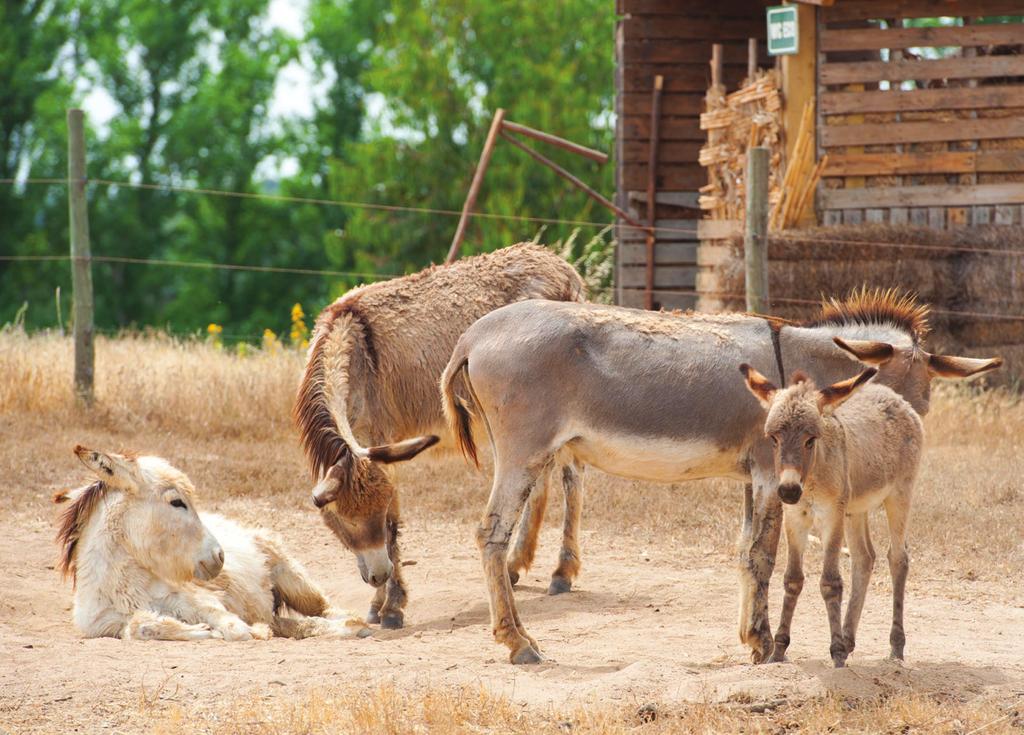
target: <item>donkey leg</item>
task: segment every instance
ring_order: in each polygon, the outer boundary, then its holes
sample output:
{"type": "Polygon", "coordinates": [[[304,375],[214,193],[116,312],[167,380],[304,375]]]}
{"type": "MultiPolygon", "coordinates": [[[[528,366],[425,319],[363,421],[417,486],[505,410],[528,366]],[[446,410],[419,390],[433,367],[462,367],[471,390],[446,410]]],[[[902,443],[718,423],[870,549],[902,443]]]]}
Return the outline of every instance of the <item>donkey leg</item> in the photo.
{"type": "Polygon", "coordinates": [[[824,560],[820,586],[822,596],[825,603],[831,635],[830,654],[836,668],[844,668],[847,655],[841,624],[841,612],[843,583],[839,567],[839,559],[843,536],[843,520],[846,508],[842,505],[831,508],[821,519],[824,560]]]}
{"type": "MultiPolygon", "coordinates": [[[[386,590],[384,602],[380,609],[381,627],[385,629],[399,629],[404,627],[404,608],[407,603],[407,592],[402,570],[400,549],[398,540],[399,532],[399,523],[396,511],[394,517],[388,516],[388,553],[393,566],[393,571],[385,586],[386,590]]],[[[397,511],[394,503],[393,508],[397,511]]]]}
{"type": "Polygon", "coordinates": [[[570,591],[574,580],[578,574],[581,566],[578,535],[582,512],[583,492],[582,478],[583,468],[578,462],[565,463],[561,468],[564,502],[563,539],[558,566],[553,574],[548,591],[549,596],[570,591]]]}
{"type": "Polygon", "coordinates": [[[888,552],[888,559],[893,585],[893,616],[890,637],[891,652],[889,657],[898,661],[904,659],[905,635],[903,622],[906,579],[909,569],[909,555],[906,542],[910,500],[909,487],[906,492],[890,495],[884,503],[890,532],[890,546],[888,552]]]}
{"type": "Polygon", "coordinates": [[[495,641],[510,648],[510,662],[516,664],[537,663],[542,660],[535,641],[526,634],[517,613],[511,584],[508,574],[507,555],[510,538],[517,519],[540,473],[536,470],[506,470],[509,463],[498,460],[496,464],[495,478],[485,514],[477,531],[477,540],[488,588],[492,630],[495,641]]]}
{"type": "Polygon", "coordinates": [[[855,650],[856,634],[876,556],[870,537],[866,512],[852,516],[848,516],[845,523],[847,544],[850,550],[852,571],[851,588],[843,629],[844,641],[847,655],[855,650]]]}
{"type": "Polygon", "coordinates": [[[341,637],[365,637],[370,635],[371,631],[363,625],[361,620],[356,619],[342,620],[328,619],[320,617],[291,617],[274,615],[271,628],[275,636],[289,638],[297,640],[312,637],[324,636],[341,637]]]}
{"type": "Polygon", "coordinates": [[[550,473],[546,473],[542,481],[537,483],[524,510],[519,523],[517,536],[508,565],[510,581],[513,586],[517,584],[521,573],[529,570],[534,560],[540,531],[547,506],[549,488],[550,484],[550,473]]]}
{"type": "Polygon", "coordinates": [[[774,647],[769,662],[781,662],[786,660],[786,653],[791,641],[791,624],[797,602],[803,588],[804,580],[802,565],[809,529],[809,519],[804,508],[798,507],[785,511],[785,528],[787,543],[788,562],[784,577],[784,597],[780,620],[774,639],[774,647]]]}
{"type": "Polygon", "coordinates": [[[776,483],[772,472],[761,470],[755,465],[751,496],[749,533],[744,532],[741,536],[739,547],[740,593],[740,639],[751,648],[751,659],[753,663],[763,663],[770,655],[774,646],[768,615],[768,589],[774,565],[782,524],[782,504],[775,489],[776,483]]]}
{"type": "Polygon", "coordinates": [[[146,610],[137,610],[124,626],[121,632],[121,637],[126,640],[167,640],[184,641],[217,638],[223,637],[205,623],[197,624],[189,624],[170,616],[162,615],[146,610]]]}
{"type": "MultiPolygon", "coordinates": [[[[306,619],[315,620],[325,619],[324,624],[341,626],[340,632],[345,633],[346,628],[351,628],[351,635],[369,635],[369,631],[362,620],[347,611],[332,607],[329,601],[300,563],[284,554],[276,544],[263,546],[269,560],[272,587],[282,603],[306,619]]],[[[272,625],[272,629],[276,635],[293,638],[298,636],[280,632],[272,625]]],[[[275,611],[274,619],[288,621],[294,619],[278,616],[275,611]]],[[[284,622],[285,627],[291,623],[284,622]]]]}

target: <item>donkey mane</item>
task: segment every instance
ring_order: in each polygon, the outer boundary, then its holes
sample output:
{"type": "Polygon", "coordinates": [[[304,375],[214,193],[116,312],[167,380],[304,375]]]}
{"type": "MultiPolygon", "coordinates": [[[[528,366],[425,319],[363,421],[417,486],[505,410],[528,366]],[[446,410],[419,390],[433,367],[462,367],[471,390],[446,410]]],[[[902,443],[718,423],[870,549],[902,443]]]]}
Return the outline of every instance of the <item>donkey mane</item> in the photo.
{"type": "MultiPolygon", "coordinates": [[[[75,552],[84,527],[99,501],[107,491],[107,485],[101,481],[96,481],[83,489],[75,500],[62,513],[56,539],[60,549],[58,568],[63,579],[72,578],[73,584],[77,583],[77,567],[75,559],[75,552]]],[[[70,491],[60,491],[53,498],[54,503],[62,503],[68,500],[70,491]]]]}
{"type": "Polygon", "coordinates": [[[351,449],[337,429],[334,418],[330,412],[326,391],[326,372],[325,347],[335,321],[347,314],[360,329],[371,366],[377,366],[376,352],[370,338],[371,334],[362,311],[357,307],[358,293],[355,297],[329,306],[317,324],[316,335],[293,408],[293,418],[300,431],[301,442],[310,464],[310,472],[315,481],[330,468],[346,457],[351,460],[352,456],[351,449]]]}
{"type": "Polygon", "coordinates": [[[895,288],[884,289],[880,288],[870,289],[865,286],[854,290],[842,301],[833,297],[822,301],[821,312],[817,317],[799,324],[805,327],[856,325],[891,325],[909,334],[915,344],[921,343],[930,331],[928,320],[931,306],[919,302],[915,294],[895,288]]]}

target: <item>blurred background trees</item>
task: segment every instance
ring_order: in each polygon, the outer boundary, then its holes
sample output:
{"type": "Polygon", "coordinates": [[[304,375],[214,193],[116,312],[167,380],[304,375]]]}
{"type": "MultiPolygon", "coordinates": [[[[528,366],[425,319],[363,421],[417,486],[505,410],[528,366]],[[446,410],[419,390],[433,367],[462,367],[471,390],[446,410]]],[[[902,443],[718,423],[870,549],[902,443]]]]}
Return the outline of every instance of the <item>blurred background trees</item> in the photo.
{"type": "MultiPolygon", "coordinates": [[[[613,4],[605,0],[573,0],[529,5],[491,0],[310,0],[294,9],[304,31],[297,36],[270,22],[270,0],[39,0],[0,4],[0,178],[20,181],[0,186],[0,255],[67,254],[67,194],[63,186],[24,184],[24,178],[66,176],[65,108],[84,105],[92,127],[88,132],[89,177],[96,179],[459,210],[494,109],[504,106],[510,118],[607,151],[612,144],[613,4]],[[281,81],[294,68],[306,69],[310,83],[290,93],[307,95],[306,113],[274,113],[275,104],[290,94],[281,81]],[[109,121],[90,114],[98,98],[110,111],[109,121]]],[[[205,261],[388,274],[409,272],[443,258],[457,222],[453,217],[241,198],[201,196],[166,188],[144,189],[96,183],[89,187],[93,254],[190,262],[205,261]]],[[[98,263],[93,267],[100,329],[148,325],[191,333],[212,322],[228,325],[226,333],[253,334],[286,328],[292,303],[300,302],[313,314],[332,296],[364,279],[98,263]]],[[[521,153],[498,144],[477,211],[609,222],[609,214],[521,153]]],[[[26,300],[30,327],[57,323],[54,289],[61,285],[67,314],[70,280],[67,262],[0,263],[0,323],[10,320],[26,300]]],[[[537,235],[539,224],[480,219],[471,225],[464,252],[490,250],[537,235]]],[[[543,151],[607,194],[613,190],[612,170],[550,149],[543,151]]],[[[545,241],[569,237],[571,227],[552,227],[542,234],[545,241]]]]}

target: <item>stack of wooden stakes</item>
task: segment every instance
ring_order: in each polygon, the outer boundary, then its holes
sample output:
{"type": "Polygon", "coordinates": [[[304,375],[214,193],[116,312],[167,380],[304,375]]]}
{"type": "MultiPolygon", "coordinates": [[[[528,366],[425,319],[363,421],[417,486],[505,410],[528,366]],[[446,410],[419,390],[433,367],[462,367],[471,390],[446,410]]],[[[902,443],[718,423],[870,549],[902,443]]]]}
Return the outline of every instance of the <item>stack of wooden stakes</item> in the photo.
{"type": "Polygon", "coordinates": [[[707,169],[708,184],[700,188],[699,205],[709,220],[743,220],[745,211],[744,173],[748,148],[765,145],[771,151],[769,185],[770,227],[775,230],[796,227],[813,203],[815,192],[828,158],[815,163],[814,124],[814,106],[812,101],[805,106],[791,161],[785,162],[785,176],[781,176],[785,147],[782,138],[782,108],[778,73],[773,70],[758,75],[736,92],[727,95],[721,86],[711,86],[706,96],[706,112],[700,116],[701,129],[707,131],[708,139],[699,156],[699,163],[707,169]]]}
{"type": "Polygon", "coordinates": [[[798,226],[808,209],[813,205],[814,195],[828,160],[827,154],[815,165],[815,150],[813,129],[814,123],[814,101],[808,101],[805,105],[798,134],[794,145],[792,159],[788,161],[779,199],[774,204],[771,212],[769,226],[773,229],[788,229],[798,226]]]}
{"type": "Polygon", "coordinates": [[[744,175],[747,149],[752,146],[767,146],[771,151],[769,194],[769,202],[774,206],[780,197],[780,182],[778,176],[783,148],[781,138],[781,100],[778,89],[778,75],[774,70],[761,74],[733,94],[725,94],[723,87],[712,85],[706,96],[706,111],[700,118],[701,129],[707,131],[708,141],[699,154],[699,163],[707,169],[708,184],[700,188],[699,206],[705,213],[705,219],[726,220],[742,220],[745,208],[745,192],[744,175]]]}

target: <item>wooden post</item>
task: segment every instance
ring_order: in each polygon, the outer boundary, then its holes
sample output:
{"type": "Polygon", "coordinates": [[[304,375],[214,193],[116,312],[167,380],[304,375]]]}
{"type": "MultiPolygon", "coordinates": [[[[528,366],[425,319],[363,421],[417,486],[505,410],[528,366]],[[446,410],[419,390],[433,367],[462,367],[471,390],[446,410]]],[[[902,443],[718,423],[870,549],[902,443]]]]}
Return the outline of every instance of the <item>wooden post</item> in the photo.
{"type": "Polygon", "coordinates": [[[513,132],[560,148],[592,160],[602,165],[608,161],[609,157],[606,153],[589,148],[548,133],[520,124],[503,119],[502,128],[503,132],[513,132]]]}
{"type": "Polygon", "coordinates": [[[758,66],[758,42],[756,38],[748,38],[748,63],[747,76],[748,84],[754,81],[758,66]]]}
{"type": "Polygon", "coordinates": [[[645,309],[654,310],[655,255],[656,235],[656,181],[660,128],[660,117],[663,82],[663,75],[655,75],[652,94],[648,171],[647,202],[647,222],[649,229],[646,235],[645,309]]]}
{"type": "Polygon", "coordinates": [[[744,242],[745,265],[746,303],[747,312],[767,314],[769,304],[767,242],[768,216],[768,184],[770,153],[768,147],[754,147],[749,149],[746,172],[746,212],[744,242]]]}
{"type": "Polygon", "coordinates": [[[499,107],[496,111],[465,201],[458,225],[445,262],[450,265],[458,258],[460,246],[464,237],[470,214],[475,206],[477,196],[480,188],[505,116],[505,110],[499,107]]]}
{"type": "Polygon", "coordinates": [[[722,85],[723,69],[723,45],[715,43],[712,47],[712,56],[710,64],[711,68],[711,87],[718,87],[722,85]]]}
{"type": "Polygon", "coordinates": [[[74,370],[74,384],[76,395],[88,405],[92,404],[94,393],[94,317],[91,260],[86,193],[86,172],[83,110],[70,108],[67,112],[68,138],[68,181],[73,298],[74,370]]]}
{"type": "Polygon", "coordinates": [[[547,167],[579,189],[633,227],[646,231],[647,227],[602,195],[560,166],[504,131],[500,131],[499,136],[515,147],[521,150],[538,162],[547,167]]]}
{"type": "MultiPolygon", "coordinates": [[[[818,10],[815,6],[797,2],[795,6],[798,18],[798,53],[794,55],[786,55],[778,57],[781,68],[784,142],[785,146],[785,160],[787,166],[792,164],[797,135],[805,106],[808,101],[814,102],[817,79],[817,30],[818,10]]],[[[814,219],[814,207],[811,207],[802,224],[812,224],[814,219]]],[[[812,134],[816,132],[812,127],[812,134]]]]}

